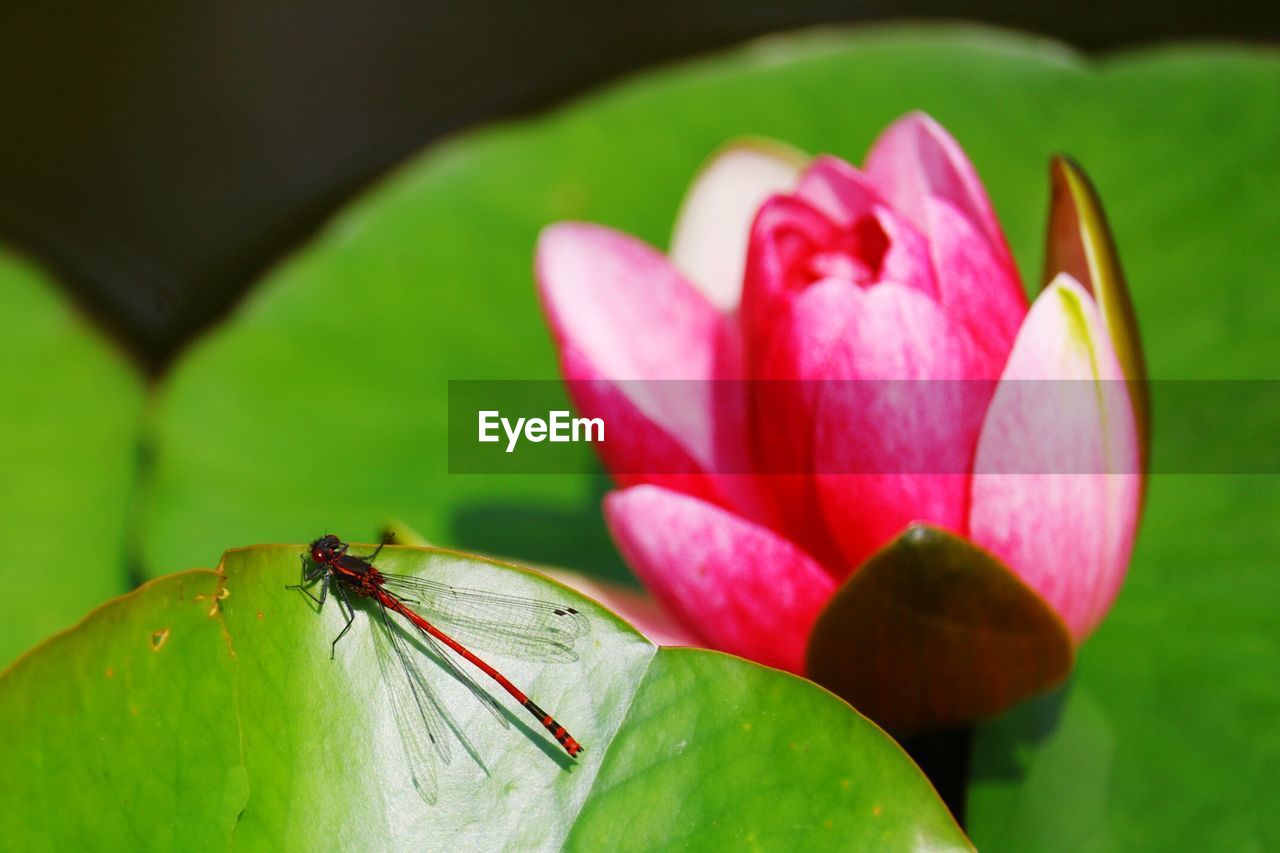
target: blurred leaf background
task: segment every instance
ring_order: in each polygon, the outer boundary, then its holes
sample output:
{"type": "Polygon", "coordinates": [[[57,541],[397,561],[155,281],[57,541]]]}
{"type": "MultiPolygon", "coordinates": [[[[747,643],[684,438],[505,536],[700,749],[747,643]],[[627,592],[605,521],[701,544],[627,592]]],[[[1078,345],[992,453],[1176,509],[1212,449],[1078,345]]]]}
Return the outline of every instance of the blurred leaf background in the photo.
{"type": "MultiPolygon", "coordinates": [[[[858,162],[878,130],[905,110],[925,108],[953,131],[982,173],[1027,281],[1038,280],[1050,153],[1065,150],[1082,162],[1100,188],[1132,286],[1153,378],[1275,378],[1280,372],[1273,330],[1279,313],[1280,59],[1272,49],[1193,45],[1086,59],[1053,42],[963,27],[910,27],[788,36],[625,82],[542,118],[484,129],[446,142],[408,163],[327,224],[305,247],[282,259],[244,237],[220,271],[207,244],[157,264],[119,239],[81,239],[61,253],[36,208],[9,203],[0,221],[117,324],[110,334],[93,327],[34,264],[14,258],[0,266],[0,302],[10,329],[0,342],[7,413],[0,436],[6,483],[0,491],[0,532],[13,549],[0,574],[10,594],[0,601],[0,649],[6,659],[138,578],[213,563],[227,545],[308,539],[321,528],[367,535],[389,516],[403,517],[434,541],[625,578],[598,517],[604,477],[456,477],[445,472],[445,380],[452,378],[554,378],[556,363],[533,294],[529,261],[538,228],[562,217],[599,220],[664,246],[682,191],[701,159],[729,136],[756,133],[858,162]],[[274,265],[229,315],[171,359],[174,346],[233,297],[219,277],[249,285],[253,270],[275,256],[274,265]]],[[[1153,480],[1137,552],[1119,604],[1081,654],[1077,674],[1064,691],[1017,710],[976,735],[968,827],[980,848],[1274,847],[1278,832],[1260,817],[1280,754],[1280,642],[1276,478],[1161,476],[1153,480]]],[[[337,162],[323,193],[307,163],[311,207],[283,213],[286,193],[252,208],[245,226],[276,251],[364,176],[349,160],[337,162]]],[[[150,215],[178,230],[231,220],[228,210],[179,207],[150,215]]],[[[124,177],[92,200],[124,204],[123,228],[145,219],[124,177]]],[[[369,137],[364,164],[399,153],[392,143],[369,137]]],[[[459,71],[456,102],[466,102],[467,76],[459,71]]]]}

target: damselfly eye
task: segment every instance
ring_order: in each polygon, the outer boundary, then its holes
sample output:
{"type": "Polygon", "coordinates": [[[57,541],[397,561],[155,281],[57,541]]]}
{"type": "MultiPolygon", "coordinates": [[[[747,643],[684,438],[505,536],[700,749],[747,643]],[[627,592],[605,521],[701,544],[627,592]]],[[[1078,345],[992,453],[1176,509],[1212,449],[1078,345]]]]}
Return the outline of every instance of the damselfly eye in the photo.
{"type": "Polygon", "coordinates": [[[317,547],[312,550],[311,555],[314,562],[319,563],[327,563],[332,557],[332,550],[326,547],[317,547]]]}

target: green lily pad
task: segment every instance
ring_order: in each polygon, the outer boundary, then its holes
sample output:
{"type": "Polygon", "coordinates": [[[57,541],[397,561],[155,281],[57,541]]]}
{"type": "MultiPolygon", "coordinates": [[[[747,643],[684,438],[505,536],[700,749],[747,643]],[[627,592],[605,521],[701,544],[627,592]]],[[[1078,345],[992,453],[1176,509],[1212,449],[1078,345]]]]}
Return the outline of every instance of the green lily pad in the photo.
{"type": "Polygon", "coordinates": [[[22,808],[3,809],[0,827],[10,847],[224,847],[328,849],[600,849],[607,844],[632,846],[898,848],[971,849],[923,775],[888,737],[834,696],[802,679],[711,651],[656,648],[607,611],[540,576],[456,552],[388,547],[377,563],[387,571],[572,604],[590,619],[590,633],[578,643],[579,661],[560,664],[532,663],[492,656],[492,661],[567,726],[587,749],[572,761],[514,703],[505,729],[454,679],[430,663],[424,673],[475,749],[473,756],[454,741],[451,763],[436,765],[440,796],[429,806],[412,786],[364,609],[358,605],[354,629],[329,655],[343,619],[333,605],[318,614],[304,597],[283,587],[297,580],[299,546],[264,546],[228,552],[218,572],[196,571],[166,577],[99,609],[86,622],[35,650],[0,678],[0,725],[23,736],[7,738],[0,752],[0,778],[22,780],[22,808]]]}
{"type": "Polygon", "coordinates": [[[989,718],[1062,682],[1070,672],[1075,652],[1069,632],[1051,607],[995,557],[970,543],[936,528],[915,524],[864,563],[837,592],[822,613],[810,637],[805,672],[882,725],[895,732],[911,732],[969,724],[989,718]]]}
{"type": "Polygon", "coordinates": [[[77,627],[55,636],[19,659],[0,679],[0,719],[7,731],[23,733],[6,739],[0,750],[0,777],[23,790],[23,807],[0,810],[0,825],[9,846],[28,849],[189,848],[197,837],[206,846],[228,842],[248,790],[237,747],[238,726],[233,685],[234,661],[215,605],[223,577],[212,571],[198,570],[172,575],[98,608],[77,627]]]}
{"type": "Polygon", "coordinates": [[[141,378],[69,304],[40,270],[0,250],[0,314],[6,324],[0,341],[0,394],[6,410],[0,421],[0,539],[4,544],[0,583],[8,593],[0,601],[0,667],[44,636],[69,625],[91,607],[128,588],[125,525],[136,475],[138,431],[143,398],[141,378]]]}

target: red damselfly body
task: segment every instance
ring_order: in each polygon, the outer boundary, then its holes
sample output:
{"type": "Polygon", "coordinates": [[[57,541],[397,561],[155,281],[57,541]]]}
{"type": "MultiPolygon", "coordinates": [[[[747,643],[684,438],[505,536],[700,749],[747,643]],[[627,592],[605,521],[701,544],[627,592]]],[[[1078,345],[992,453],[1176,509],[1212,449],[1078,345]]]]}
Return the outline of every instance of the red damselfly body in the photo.
{"type": "Polygon", "coordinates": [[[387,541],[363,557],[348,553],[349,545],[332,534],[313,540],[302,560],[302,581],[287,588],[301,590],[322,609],[331,591],[346,622],[331,646],[331,659],[355,620],[353,598],[373,601],[374,640],[379,662],[416,789],[427,802],[435,803],[436,789],[433,754],[448,764],[450,731],[474,755],[474,751],[439,699],[419,664],[424,655],[415,655],[399,626],[406,625],[409,633],[434,656],[436,663],[464,685],[505,726],[510,726],[499,702],[454,661],[452,654],[484,673],[531,714],[573,758],[584,749],[567,730],[494,667],[473,652],[472,647],[533,660],[564,663],[578,660],[573,643],[589,631],[586,616],[570,607],[511,596],[455,587],[422,578],[384,573],[372,565],[387,541]],[[318,596],[310,587],[320,582],[318,596]]]}

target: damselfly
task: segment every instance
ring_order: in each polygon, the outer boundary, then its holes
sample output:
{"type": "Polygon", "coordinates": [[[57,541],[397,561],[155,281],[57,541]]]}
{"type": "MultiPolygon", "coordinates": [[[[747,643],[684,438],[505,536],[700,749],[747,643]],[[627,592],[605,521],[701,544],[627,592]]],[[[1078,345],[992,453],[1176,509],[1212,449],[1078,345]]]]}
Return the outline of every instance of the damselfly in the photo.
{"type": "Polygon", "coordinates": [[[375,648],[415,786],[426,802],[435,803],[436,787],[433,752],[447,764],[450,758],[449,730],[465,742],[465,738],[437,696],[410,645],[392,614],[400,617],[421,646],[434,655],[436,662],[470,690],[505,727],[510,725],[499,703],[450,657],[453,653],[485,674],[537,719],[572,758],[584,749],[568,731],[495,668],[475,654],[468,646],[538,661],[571,662],[578,659],[572,645],[589,630],[586,618],[573,608],[517,597],[460,588],[422,578],[383,573],[372,565],[386,543],[364,556],[349,554],[349,545],[332,534],[314,540],[303,556],[301,582],[287,588],[301,590],[322,609],[332,591],[346,623],[331,645],[331,658],[354,622],[353,597],[374,602],[375,648]],[[318,581],[321,585],[318,596],[309,588],[318,581]]]}

